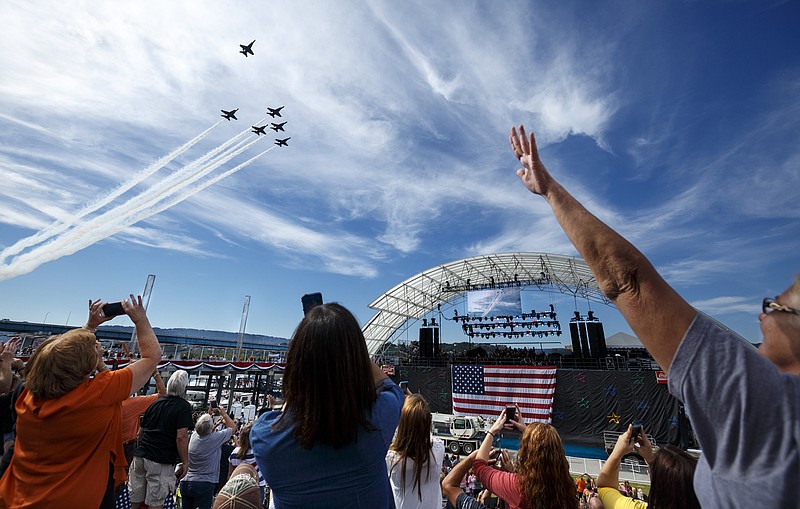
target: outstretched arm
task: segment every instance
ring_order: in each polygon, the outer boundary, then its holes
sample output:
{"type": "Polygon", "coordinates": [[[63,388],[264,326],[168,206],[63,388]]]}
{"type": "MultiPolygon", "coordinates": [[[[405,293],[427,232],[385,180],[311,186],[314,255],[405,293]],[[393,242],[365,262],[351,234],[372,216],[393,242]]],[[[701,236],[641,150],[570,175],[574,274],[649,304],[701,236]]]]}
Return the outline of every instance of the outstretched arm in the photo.
{"type": "Polygon", "coordinates": [[[473,464],[477,456],[477,451],[475,451],[455,465],[442,482],[442,492],[447,498],[453,506],[456,506],[456,502],[459,495],[463,492],[460,487],[461,480],[466,476],[473,464]]]}
{"type": "Polygon", "coordinates": [[[628,430],[620,435],[614,448],[608,459],[603,466],[598,476],[597,481],[598,487],[603,487],[616,488],[619,482],[619,472],[621,461],[625,454],[630,453],[633,449],[633,444],[631,440],[632,427],[629,425],[628,430]]]}
{"type": "Polygon", "coordinates": [[[665,282],[645,256],[624,238],[593,215],[551,176],[540,160],[533,132],[527,137],[524,128],[520,125],[519,132],[512,127],[510,141],[514,154],[524,166],[516,172],[520,179],[529,190],[544,197],[553,209],[556,219],[592,271],[602,291],[618,308],[635,333],[664,371],[668,371],[677,349],[697,312],[665,282]]]}
{"type": "Polygon", "coordinates": [[[156,368],[161,357],[161,350],[156,336],[151,326],[142,303],[142,296],[134,297],[131,293],[130,300],[121,301],[123,308],[136,327],[137,338],[141,359],[129,366],[133,375],[131,393],[135,392],[147,382],[156,368]]]}

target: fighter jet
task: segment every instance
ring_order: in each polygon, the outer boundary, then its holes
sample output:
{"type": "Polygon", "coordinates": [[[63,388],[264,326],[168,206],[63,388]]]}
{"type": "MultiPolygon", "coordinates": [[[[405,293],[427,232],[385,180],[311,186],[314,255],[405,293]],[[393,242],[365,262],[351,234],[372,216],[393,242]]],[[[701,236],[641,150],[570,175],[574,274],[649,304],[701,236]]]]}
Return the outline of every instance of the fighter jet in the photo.
{"type": "Polygon", "coordinates": [[[236,120],[238,120],[235,114],[238,110],[238,108],[231,111],[221,110],[222,114],[221,116],[225,118],[230,121],[231,119],[236,120]]]}
{"type": "Polygon", "coordinates": [[[257,126],[251,126],[252,128],[252,132],[255,133],[260,136],[261,134],[266,135],[265,129],[267,128],[267,125],[264,125],[259,127],[257,126]]]}
{"type": "Polygon", "coordinates": [[[292,138],[290,137],[283,139],[277,139],[275,140],[275,144],[278,146],[288,146],[288,140],[292,138]]]}
{"type": "Polygon", "coordinates": [[[248,57],[248,54],[253,55],[252,47],[255,41],[254,39],[250,44],[246,45],[240,44],[240,47],[243,49],[239,51],[242,54],[246,57],[248,57]]]}
{"type": "Polygon", "coordinates": [[[273,118],[277,117],[281,117],[280,111],[285,107],[283,106],[280,107],[276,109],[270,108],[266,108],[268,109],[267,114],[268,114],[273,118]]]}
{"type": "Polygon", "coordinates": [[[284,130],[283,126],[287,123],[286,121],[278,124],[275,123],[271,123],[271,129],[275,131],[276,132],[280,131],[284,131],[284,130]]]}

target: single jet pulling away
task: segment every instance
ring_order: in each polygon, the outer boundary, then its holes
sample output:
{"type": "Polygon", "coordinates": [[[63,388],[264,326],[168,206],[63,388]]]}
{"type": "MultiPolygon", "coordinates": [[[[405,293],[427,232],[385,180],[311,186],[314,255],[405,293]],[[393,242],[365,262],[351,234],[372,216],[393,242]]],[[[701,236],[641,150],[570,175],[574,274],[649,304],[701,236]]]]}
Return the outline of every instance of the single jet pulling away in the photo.
{"type": "Polygon", "coordinates": [[[261,135],[266,135],[265,129],[267,128],[267,125],[264,125],[259,127],[257,126],[251,126],[252,128],[252,132],[260,136],[261,135]]]}
{"type": "Polygon", "coordinates": [[[230,121],[231,119],[236,120],[238,120],[235,114],[238,110],[238,108],[231,111],[221,110],[222,114],[221,116],[225,118],[230,121]]]}
{"type": "Polygon", "coordinates": [[[288,146],[288,140],[292,138],[290,137],[288,137],[284,139],[277,139],[275,140],[275,144],[278,146],[288,146]]]}
{"type": "Polygon", "coordinates": [[[250,55],[254,55],[253,50],[252,52],[252,47],[255,41],[254,39],[250,44],[246,45],[240,44],[241,49],[240,52],[242,54],[246,57],[248,57],[248,53],[250,55]]]}
{"type": "Polygon", "coordinates": [[[280,107],[276,109],[270,108],[266,108],[268,109],[267,114],[268,114],[273,118],[277,117],[281,117],[281,113],[279,112],[285,107],[283,106],[280,107]]]}
{"type": "Polygon", "coordinates": [[[274,123],[271,123],[271,129],[275,131],[276,132],[280,131],[284,131],[284,130],[283,126],[287,123],[286,121],[278,124],[274,123]]]}

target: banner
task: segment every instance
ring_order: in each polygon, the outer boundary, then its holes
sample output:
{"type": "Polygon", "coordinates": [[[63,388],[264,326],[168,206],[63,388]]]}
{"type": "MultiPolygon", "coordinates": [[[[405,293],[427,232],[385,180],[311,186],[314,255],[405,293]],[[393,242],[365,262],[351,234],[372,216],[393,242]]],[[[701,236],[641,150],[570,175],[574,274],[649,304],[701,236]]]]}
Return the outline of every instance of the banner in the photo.
{"type": "Polygon", "coordinates": [[[453,414],[474,415],[490,418],[496,418],[506,406],[517,406],[522,414],[525,422],[550,422],[556,383],[556,367],[550,367],[458,365],[452,365],[452,390],[453,414]]]}

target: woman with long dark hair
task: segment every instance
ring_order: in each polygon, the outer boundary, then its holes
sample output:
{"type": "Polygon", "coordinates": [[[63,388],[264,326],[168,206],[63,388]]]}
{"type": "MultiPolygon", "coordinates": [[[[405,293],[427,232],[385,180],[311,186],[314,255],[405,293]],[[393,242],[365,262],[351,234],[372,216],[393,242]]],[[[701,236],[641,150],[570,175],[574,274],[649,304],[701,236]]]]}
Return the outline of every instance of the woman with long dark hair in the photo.
{"type": "Polygon", "coordinates": [[[333,303],[316,306],[309,311],[298,326],[289,345],[283,381],[284,406],[281,410],[264,413],[253,426],[250,437],[256,460],[270,488],[276,508],[349,507],[392,508],[394,504],[386,468],[385,457],[400,417],[404,393],[370,360],[363,334],[355,317],[341,305],[333,303]]]}
{"type": "Polygon", "coordinates": [[[442,464],[445,450],[443,440],[431,436],[432,415],[427,401],[417,393],[406,397],[395,438],[385,458],[395,502],[396,509],[437,509],[441,507],[442,494],[439,478],[439,470],[442,464]]]}
{"type": "Polygon", "coordinates": [[[518,408],[519,421],[507,421],[505,409],[491,427],[480,447],[473,468],[478,478],[485,487],[506,501],[511,509],[576,509],[578,505],[574,482],[569,472],[569,466],[560,437],[555,429],[548,424],[535,422],[525,427],[518,408]],[[503,429],[507,422],[523,432],[514,473],[502,472],[491,468],[488,463],[494,437],[503,429]]]}

